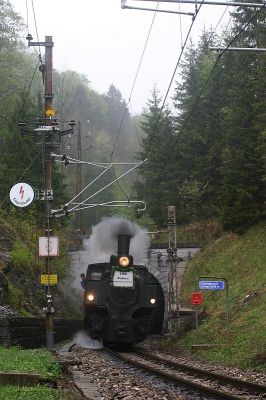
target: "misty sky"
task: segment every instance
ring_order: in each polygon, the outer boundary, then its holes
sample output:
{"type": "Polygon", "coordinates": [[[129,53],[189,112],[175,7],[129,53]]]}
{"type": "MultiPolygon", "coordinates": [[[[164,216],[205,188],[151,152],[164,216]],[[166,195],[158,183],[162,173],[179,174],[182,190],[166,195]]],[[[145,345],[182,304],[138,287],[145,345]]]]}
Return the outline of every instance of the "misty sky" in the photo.
{"type": "MultiPolygon", "coordinates": [[[[100,93],[106,93],[112,82],[121,92],[125,100],[128,101],[141,56],[154,13],[145,11],[129,10],[121,10],[121,0],[10,0],[16,10],[23,18],[26,25],[27,21],[26,3],[28,6],[28,19],[29,31],[37,42],[37,38],[32,9],[32,1],[34,5],[39,39],[43,42],[45,35],[52,36],[55,43],[54,52],[54,67],[59,70],[71,69],[86,75],[90,81],[92,88],[100,93]]],[[[155,84],[160,90],[162,97],[165,95],[181,49],[181,38],[184,42],[192,17],[173,14],[157,13],[141,67],[129,105],[130,112],[139,113],[145,105],[155,84]]],[[[193,40],[195,40],[204,27],[215,27],[226,7],[203,5],[194,25],[192,33],[193,40]]],[[[156,8],[157,2],[143,2],[127,0],[126,5],[131,6],[137,6],[149,8],[156,8]]],[[[161,3],[159,8],[164,9],[179,10],[179,5],[161,3]]],[[[180,6],[181,11],[194,12],[194,6],[185,4],[180,6]]],[[[221,22],[221,26],[225,26],[228,20],[228,13],[221,22]]]]}

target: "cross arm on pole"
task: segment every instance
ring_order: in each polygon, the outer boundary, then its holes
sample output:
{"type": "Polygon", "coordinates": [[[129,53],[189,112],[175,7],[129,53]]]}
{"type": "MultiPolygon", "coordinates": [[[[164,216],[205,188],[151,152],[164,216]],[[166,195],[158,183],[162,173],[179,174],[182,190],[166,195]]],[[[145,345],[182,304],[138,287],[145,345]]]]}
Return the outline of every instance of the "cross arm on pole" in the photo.
{"type": "MultiPolygon", "coordinates": [[[[249,2],[225,1],[205,0],[203,4],[206,5],[222,5],[240,7],[262,7],[265,3],[266,2],[256,3],[249,2]]],[[[201,5],[203,1],[197,0],[160,0],[160,2],[167,3],[174,3],[178,4],[179,3],[183,3],[195,5],[201,5]]],[[[155,0],[133,0],[136,1],[142,1],[155,2],[155,0]]]]}
{"type": "Polygon", "coordinates": [[[209,50],[213,50],[218,52],[231,51],[235,51],[252,52],[266,52],[266,48],[258,48],[252,47],[248,48],[240,47],[209,47],[209,50]]]}

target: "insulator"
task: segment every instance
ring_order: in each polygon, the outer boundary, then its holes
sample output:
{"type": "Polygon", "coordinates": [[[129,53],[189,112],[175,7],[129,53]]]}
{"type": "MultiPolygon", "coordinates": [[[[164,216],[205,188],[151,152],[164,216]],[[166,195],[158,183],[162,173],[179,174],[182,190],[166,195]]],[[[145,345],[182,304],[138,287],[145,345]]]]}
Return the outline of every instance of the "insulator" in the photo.
{"type": "Polygon", "coordinates": [[[33,38],[31,34],[29,32],[26,37],[26,40],[30,41],[34,39],[33,38]]]}
{"type": "Polygon", "coordinates": [[[69,125],[73,128],[76,124],[77,123],[73,120],[72,119],[69,123],[69,125]]]}

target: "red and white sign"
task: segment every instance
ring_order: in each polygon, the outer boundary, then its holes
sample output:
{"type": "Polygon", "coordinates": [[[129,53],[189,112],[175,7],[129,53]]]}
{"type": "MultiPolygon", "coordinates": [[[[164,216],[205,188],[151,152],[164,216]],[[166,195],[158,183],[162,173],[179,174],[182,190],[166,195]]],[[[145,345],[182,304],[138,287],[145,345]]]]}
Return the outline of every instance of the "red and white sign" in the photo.
{"type": "Polygon", "coordinates": [[[203,294],[200,292],[196,292],[198,293],[192,293],[191,296],[191,304],[194,305],[201,305],[203,301],[203,294]]]}
{"type": "Polygon", "coordinates": [[[10,199],[13,204],[18,207],[25,207],[31,204],[31,203],[34,199],[34,191],[33,189],[29,184],[25,183],[17,183],[11,188],[10,193],[10,199]]]}
{"type": "Polygon", "coordinates": [[[49,238],[47,237],[39,237],[39,256],[44,257],[48,257],[59,256],[59,240],[57,236],[50,236],[49,238]]]}

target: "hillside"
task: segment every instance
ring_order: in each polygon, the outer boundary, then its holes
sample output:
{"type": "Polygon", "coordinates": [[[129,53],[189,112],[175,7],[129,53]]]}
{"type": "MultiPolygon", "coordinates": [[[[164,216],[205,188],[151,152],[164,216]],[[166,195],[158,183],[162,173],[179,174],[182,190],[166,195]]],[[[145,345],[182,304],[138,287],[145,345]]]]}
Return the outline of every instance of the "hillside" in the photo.
{"type": "MultiPolygon", "coordinates": [[[[6,315],[19,314],[25,316],[44,316],[43,309],[46,303],[45,287],[39,283],[41,274],[45,273],[45,259],[38,256],[38,237],[43,236],[43,232],[39,227],[33,214],[29,211],[25,219],[10,216],[0,212],[0,316],[6,315]]],[[[60,237],[60,256],[54,259],[54,271],[58,276],[58,285],[54,287],[54,303],[56,311],[55,317],[73,317],[77,312],[65,297],[63,290],[63,283],[68,273],[69,259],[67,250],[69,246],[67,230],[57,229],[54,234],[60,237]]]]}
{"type": "Polygon", "coordinates": [[[199,335],[193,330],[179,343],[187,348],[192,344],[218,344],[223,346],[217,350],[202,351],[197,354],[210,360],[246,368],[255,368],[263,371],[266,366],[266,322],[265,315],[266,293],[266,275],[265,271],[266,251],[265,241],[266,237],[266,223],[264,222],[254,227],[241,236],[231,233],[227,233],[201,250],[189,264],[188,270],[184,277],[182,293],[182,298],[187,301],[195,290],[196,277],[209,276],[225,278],[228,280],[230,307],[230,336],[227,335],[226,312],[226,295],[225,290],[202,290],[203,296],[202,310],[204,306],[204,318],[199,329],[199,335]]]}

